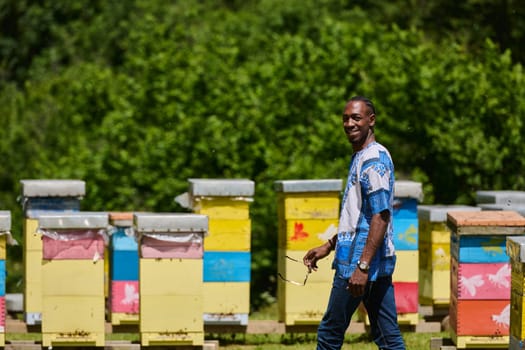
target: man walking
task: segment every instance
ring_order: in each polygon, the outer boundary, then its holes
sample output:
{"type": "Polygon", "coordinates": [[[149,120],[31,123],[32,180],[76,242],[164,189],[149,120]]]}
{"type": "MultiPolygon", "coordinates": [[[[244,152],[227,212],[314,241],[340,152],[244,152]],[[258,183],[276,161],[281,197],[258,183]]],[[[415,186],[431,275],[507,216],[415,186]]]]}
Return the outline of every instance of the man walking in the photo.
{"type": "Polygon", "coordinates": [[[336,270],[327,309],[319,326],[317,336],[317,350],[341,349],[346,331],[350,323],[352,316],[361,302],[365,304],[370,322],[371,333],[374,341],[380,349],[405,350],[405,345],[397,321],[397,316],[392,279],[396,259],[393,241],[392,222],[394,190],[394,165],[388,150],[375,140],[374,129],[376,118],[374,104],[368,99],[361,96],[354,96],[346,103],[342,118],[344,131],[352,146],[353,152],[346,186],[341,205],[338,233],[323,245],[309,250],[303,258],[303,262],[309,269],[316,270],[318,260],[326,257],[335,249],[335,256],[332,267],[336,270]]]}

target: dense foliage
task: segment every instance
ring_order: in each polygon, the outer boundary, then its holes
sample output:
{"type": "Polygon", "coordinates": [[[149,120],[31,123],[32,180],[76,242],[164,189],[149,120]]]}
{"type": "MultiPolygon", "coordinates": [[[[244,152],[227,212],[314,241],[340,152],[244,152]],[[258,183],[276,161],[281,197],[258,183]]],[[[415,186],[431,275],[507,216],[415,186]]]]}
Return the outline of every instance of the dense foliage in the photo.
{"type": "MultiPolygon", "coordinates": [[[[81,203],[84,210],[117,210],[182,211],[173,198],[188,189],[187,178],[250,178],[257,184],[252,211],[253,308],[274,297],[277,221],[274,181],[288,179],[345,178],[351,150],[341,130],[340,114],[347,98],[358,93],[374,99],[378,112],[377,138],[391,149],[399,178],[409,178],[424,183],[426,203],[473,203],[476,189],[523,189],[525,185],[524,128],[525,84],[520,55],[495,34],[502,34],[480,19],[470,32],[467,18],[448,18],[449,23],[429,22],[433,12],[460,4],[442,0],[430,9],[414,5],[411,18],[396,2],[271,0],[251,1],[105,1],[55,0],[51,1],[5,0],[0,4],[0,119],[0,151],[4,160],[0,173],[0,209],[12,211],[14,237],[21,239],[21,209],[17,201],[21,179],[56,178],[85,179],[88,193],[81,203]],[[451,29],[437,39],[440,28],[451,29]]],[[[507,12],[513,26],[511,38],[523,38],[525,31],[515,17],[524,12],[522,4],[505,1],[516,9],[507,12]]],[[[466,1],[464,9],[483,15],[478,6],[492,6],[493,1],[466,1]]],[[[20,277],[13,273],[8,279],[8,289],[16,289],[20,277]]],[[[20,257],[20,250],[11,249],[14,262],[20,257]]]]}

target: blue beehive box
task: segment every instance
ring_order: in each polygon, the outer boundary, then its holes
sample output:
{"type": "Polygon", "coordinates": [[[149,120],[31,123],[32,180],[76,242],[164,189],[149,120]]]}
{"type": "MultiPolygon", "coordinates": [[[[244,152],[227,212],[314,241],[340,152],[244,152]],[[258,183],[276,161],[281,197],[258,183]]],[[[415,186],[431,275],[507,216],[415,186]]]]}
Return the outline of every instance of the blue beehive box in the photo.
{"type": "Polygon", "coordinates": [[[111,279],[115,281],[122,281],[139,280],[139,258],[138,251],[122,250],[114,250],[112,253],[111,266],[112,275],[111,273],[111,279]]]}
{"type": "Polygon", "coordinates": [[[204,251],[204,267],[203,282],[250,282],[251,253],[247,252],[233,251],[229,252],[211,251],[204,251]]]}
{"type": "Polygon", "coordinates": [[[394,230],[394,244],[397,250],[418,250],[419,233],[417,204],[421,201],[423,196],[421,183],[413,181],[403,180],[395,182],[394,197],[393,230],[394,230]]]}
{"type": "Polygon", "coordinates": [[[461,263],[504,263],[509,261],[509,257],[506,252],[506,236],[459,236],[455,234],[451,234],[451,256],[453,257],[461,263]]]}

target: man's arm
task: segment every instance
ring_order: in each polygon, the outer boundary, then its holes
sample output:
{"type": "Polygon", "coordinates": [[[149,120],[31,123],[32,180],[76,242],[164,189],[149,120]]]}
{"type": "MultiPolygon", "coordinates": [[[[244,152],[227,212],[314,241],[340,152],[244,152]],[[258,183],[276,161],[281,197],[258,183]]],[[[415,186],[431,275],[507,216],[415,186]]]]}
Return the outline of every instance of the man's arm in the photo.
{"type": "Polygon", "coordinates": [[[375,255],[376,252],[383,242],[390,218],[390,213],[387,209],[381,212],[372,216],[372,219],[370,225],[369,232],[366,243],[359,261],[365,262],[369,264],[375,255]]]}

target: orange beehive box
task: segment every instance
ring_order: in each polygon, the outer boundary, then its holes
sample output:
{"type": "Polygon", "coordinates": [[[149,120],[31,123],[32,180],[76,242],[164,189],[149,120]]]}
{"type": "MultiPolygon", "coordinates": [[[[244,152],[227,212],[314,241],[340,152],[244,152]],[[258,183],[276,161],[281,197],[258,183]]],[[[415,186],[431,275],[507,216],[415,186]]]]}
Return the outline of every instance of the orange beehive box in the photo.
{"type": "Polygon", "coordinates": [[[509,336],[510,314],[510,299],[504,300],[459,300],[454,296],[452,296],[450,306],[450,325],[455,334],[459,336],[467,335],[482,336],[509,336]]]}

